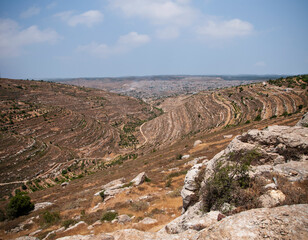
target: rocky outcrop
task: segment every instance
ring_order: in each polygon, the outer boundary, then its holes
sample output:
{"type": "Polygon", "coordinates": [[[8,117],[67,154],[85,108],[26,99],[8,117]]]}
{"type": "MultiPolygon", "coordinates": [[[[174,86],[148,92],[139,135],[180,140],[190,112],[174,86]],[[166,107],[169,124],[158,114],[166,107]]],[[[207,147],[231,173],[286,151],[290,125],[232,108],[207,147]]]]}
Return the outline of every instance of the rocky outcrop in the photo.
{"type": "Polygon", "coordinates": [[[102,191],[104,192],[104,196],[105,196],[104,200],[106,200],[111,197],[112,197],[117,194],[129,188],[125,187],[122,186],[125,184],[125,178],[121,178],[110,182],[107,184],[103,186],[102,185],[102,190],[96,193],[95,192],[95,196],[99,196],[102,191]]]}
{"type": "Polygon", "coordinates": [[[174,234],[169,234],[165,229],[158,232],[145,232],[134,229],[129,229],[119,230],[112,233],[93,235],[78,235],[59,238],[59,240],[123,240],[184,240],[204,240],[211,239],[215,240],[226,239],[235,240],[270,239],[294,239],[303,240],[308,239],[308,204],[300,204],[298,205],[284,206],[272,208],[264,208],[254,209],[223,218],[221,221],[217,221],[217,213],[213,214],[212,221],[205,220],[199,224],[204,223],[206,227],[202,230],[198,229],[190,229],[174,234]]]}
{"type": "Polygon", "coordinates": [[[139,174],[131,181],[135,186],[137,186],[141,184],[146,180],[147,176],[145,173],[146,172],[143,172],[139,174]]]}
{"type": "Polygon", "coordinates": [[[92,235],[76,235],[70,236],[59,238],[57,239],[62,240],[114,240],[116,239],[112,236],[104,233],[102,234],[96,235],[90,234],[92,235]]]}
{"type": "Polygon", "coordinates": [[[308,112],[307,112],[296,125],[296,126],[307,127],[308,127],[308,112]]]}
{"type": "Polygon", "coordinates": [[[35,211],[46,208],[47,207],[53,205],[53,203],[49,202],[44,202],[40,203],[36,203],[35,206],[34,211],[35,211]]]}
{"type": "Polygon", "coordinates": [[[120,215],[117,217],[118,223],[123,224],[128,223],[126,222],[131,222],[131,219],[128,215],[124,214],[122,215],[120,215]]]}
{"type": "Polygon", "coordinates": [[[158,222],[157,220],[152,218],[147,217],[145,218],[138,223],[140,223],[146,225],[154,224],[158,222]]]}
{"type": "Polygon", "coordinates": [[[253,239],[294,239],[301,240],[308,239],[308,205],[303,205],[299,205],[285,206],[273,208],[266,208],[254,209],[247,211],[228,217],[227,217],[208,228],[201,231],[195,239],[195,240],[220,239],[228,239],[233,240],[246,239],[244,240],[253,239]]]}
{"type": "MultiPolygon", "coordinates": [[[[291,182],[302,181],[308,178],[308,128],[296,126],[292,127],[284,126],[270,126],[263,130],[251,130],[246,133],[235,137],[230,143],[227,148],[219,153],[211,160],[203,163],[204,168],[205,168],[201,186],[206,186],[209,180],[213,175],[215,166],[219,162],[226,164],[229,160],[230,156],[238,154],[238,158],[246,158],[242,154],[249,152],[253,153],[257,155],[256,160],[252,159],[249,175],[252,178],[258,177],[267,173],[268,178],[263,178],[266,184],[271,184],[274,180],[269,176],[278,175],[287,179],[291,182]]],[[[182,191],[183,203],[183,209],[185,210],[196,202],[196,199],[190,200],[197,196],[200,189],[200,184],[195,180],[201,167],[201,164],[197,164],[188,171],[186,176],[184,186],[182,191]]],[[[283,193],[276,194],[277,192],[272,191],[265,194],[261,199],[262,207],[276,206],[284,201],[283,193]]]]}
{"type": "Polygon", "coordinates": [[[165,226],[160,232],[165,232],[169,234],[176,234],[184,232],[187,230],[191,229],[199,231],[205,228],[209,227],[213,224],[217,222],[217,218],[220,213],[217,211],[212,211],[208,213],[201,211],[201,207],[199,202],[193,206],[189,208],[186,212],[165,226]]]}
{"type": "Polygon", "coordinates": [[[200,176],[203,164],[201,163],[202,164],[197,164],[192,167],[187,173],[185,177],[183,189],[182,188],[181,194],[183,201],[183,211],[185,211],[189,205],[193,204],[194,203],[198,200],[197,196],[199,188],[200,188],[200,184],[202,180],[200,176]]]}

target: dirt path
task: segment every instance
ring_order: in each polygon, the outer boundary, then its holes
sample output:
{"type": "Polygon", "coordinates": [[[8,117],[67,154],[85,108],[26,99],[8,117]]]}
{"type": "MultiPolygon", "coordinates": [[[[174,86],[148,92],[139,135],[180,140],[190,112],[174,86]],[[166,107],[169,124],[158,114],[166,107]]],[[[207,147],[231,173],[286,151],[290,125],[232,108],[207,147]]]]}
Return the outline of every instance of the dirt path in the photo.
{"type": "Polygon", "coordinates": [[[138,148],[140,148],[145,145],[148,141],[147,137],[144,135],[142,128],[146,122],[144,123],[140,126],[140,132],[143,137],[145,140],[145,142],[141,144],[138,148]]]}

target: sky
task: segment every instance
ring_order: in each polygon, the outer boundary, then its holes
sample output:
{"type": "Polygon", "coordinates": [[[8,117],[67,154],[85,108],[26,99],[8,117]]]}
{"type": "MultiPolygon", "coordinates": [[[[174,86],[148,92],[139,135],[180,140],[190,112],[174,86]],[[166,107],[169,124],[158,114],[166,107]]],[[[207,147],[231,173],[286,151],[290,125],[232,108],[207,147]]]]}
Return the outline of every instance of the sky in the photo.
{"type": "Polygon", "coordinates": [[[282,74],[291,75],[308,73],[308,0],[302,0],[108,0],[0,0],[0,69],[1,77],[30,79],[90,77],[108,77],[158,75],[174,75],[257,74],[282,74]]]}

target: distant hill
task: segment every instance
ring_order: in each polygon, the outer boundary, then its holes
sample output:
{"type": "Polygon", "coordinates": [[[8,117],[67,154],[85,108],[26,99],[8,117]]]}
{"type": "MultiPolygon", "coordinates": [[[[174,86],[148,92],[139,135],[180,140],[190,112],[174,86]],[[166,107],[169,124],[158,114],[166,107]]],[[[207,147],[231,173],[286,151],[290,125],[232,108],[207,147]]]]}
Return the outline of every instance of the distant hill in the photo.
{"type": "Polygon", "coordinates": [[[282,77],[279,75],[208,75],[210,76],[202,75],[158,75],[156,76],[120,77],[116,78],[80,78],[58,79],[49,79],[52,81],[93,88],[97,88],[138,98],[147,99],[156,99],[184,94],[190,94],[205,90],[221,88],[246,84],[265,81],[282,77]]]}

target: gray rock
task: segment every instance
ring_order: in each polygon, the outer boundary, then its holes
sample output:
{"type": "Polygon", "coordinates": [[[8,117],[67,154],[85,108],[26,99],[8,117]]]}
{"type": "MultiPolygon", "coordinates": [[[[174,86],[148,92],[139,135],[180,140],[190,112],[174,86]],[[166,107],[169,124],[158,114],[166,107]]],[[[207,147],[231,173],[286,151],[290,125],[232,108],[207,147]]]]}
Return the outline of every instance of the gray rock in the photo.
{"type": "Polygon", "coordinates": [[[262,205],[262,207],[273,207],[280,203],[281,203],[285,200],[285,196],[282,191],[278,190],[269,190],[259,198],[260,201],[262,205]]]}
{"type": "Polygon", "coordinates": [[[16,240],[39,240],[39,238],[28,236],[24,236],[20,237],[14,239],[16,240]]]}
{"type": "Polygon", "coordinates": [[[201,144],[203,142],[200,140],[196,140],[194,143],[193,147],[195,147],[201,144]]]}
{"type": "Polygon", "coordinates": [[[89,235],[76,235],[70,236],[59,238],[57,239],[60,240],[114,240],[114,237],[110,235],[103,233],[102,234],[94,235],[93,234],[89,235]]]}
{"type": "Polygon", "coordinates": [[[295,205],[272,208],[262,208],[254,209],[230,216],[223,219],[210,227],[203,230],[195,235],[194,240],[218,240],[222,239],[237,240],[268,239],[292,239],[303,240],[308,239],[308,204],[302,204],[300,205],[295,205]]]}
{"type": "Polygon", "coordinates": [[[128,215],[124,214],[123,215],[119,215],[117,218],[119,223],[123,224],[131,221],[131,219],[128,215]]]}
{"type": "Polygon", "coordinates": [[[199,189],[202,178],[199,176],[201,172],[203,165],[203,163],[199,164],[197,164],[192,167],[187,173],[185,177],[184,184],[183,188],[181,192],[181,195],[183,199],[183,210],[185,211],[189,205],[196,201],[197,191],[199,189]]]}
{"type": "Polygon", "coordinates": [[[131,182],[135,185],[137,186],[143,183],[145,180],[147,176],[146,176],[145,172],[141,172],[143,173],[138,174],[131,182]]]}
{"type": "Polygon", "coordinates": [[[297,122],[296,126],[307,127],[308,127],[308,112],[306,112],[301,119],[301,120],[298,121],[300,122],[297,122]]]}
{"type": "Polygon", "coordinates": [[[183,160],[187,159],[191,156],[187,154],[188,155],[184,155],[180,158],[183,160]]]}
{"type": "Polygon", "coordinates": [[[40,203],[36,203],[35,206],[34,211],[35,211],[46,208],[47,207],[53,205],[53,203],[49,202],[44,202],[40,203]]]}
{"type": "Polygon", "coordinates": [[[145,218],[139,222],[139,223],[147,225],[154,224],[158,222],[157,220],[152,218],[147,217],[145,218]]]}
{"type": "Polygon", "coordinates": [[[218,211],[212,211],[208,213],[205,213],[199,209],[201,209],[201,205],[202,204],[198,203],[188,208],[186,212],[166,225],[160,232],[165,232],[171,234],[176,234],[181,233],[189,229],[197,230],[198,231],[207,227],[208,227],[217,222],[217,217],[220,212],[218,211]]]}

